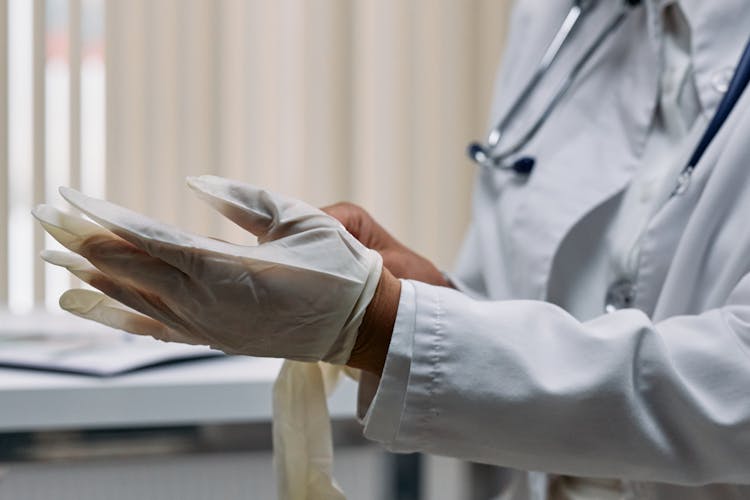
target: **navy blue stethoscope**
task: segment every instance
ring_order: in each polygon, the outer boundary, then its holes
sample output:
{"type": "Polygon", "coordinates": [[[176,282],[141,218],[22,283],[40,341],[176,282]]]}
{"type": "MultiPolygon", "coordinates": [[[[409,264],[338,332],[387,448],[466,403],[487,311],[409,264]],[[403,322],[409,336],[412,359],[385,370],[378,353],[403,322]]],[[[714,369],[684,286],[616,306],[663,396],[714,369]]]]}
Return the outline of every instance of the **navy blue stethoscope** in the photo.
{"type": "MultiPolygon", "coordinates": [[[[467,154],[476,164],[489,169],[510,170],[521,176],[525,176],[531,173],[537,160],[532,156],[516,156],[531,141],[559,103],[571,88],[577,76],[586,64],[608,37],[613,34],[626,18],[629,12],[641,4],[640,0],[625,0],[619,10],[588,47],[556,90],[538,118],[518,140],[504,148],[500,148],[500,143],[509,125],[517,116],[557,58],[559,52],[579,25],[579,21],[595,7],[597,0],[574,0],[572,5],[561,26],[545,51],[540,63],[529,82],[523,89],[518,98],[490,132],[484,145],[477,142],[470,143],[467,148],[467,154]]],[[[713,117],[686,166],[681,173],[674,194],[678,194],[686,188],[692,173],[709,144],[716,135],[750,81],[750,40],[741,57],[728,88],[713,117]]]]}

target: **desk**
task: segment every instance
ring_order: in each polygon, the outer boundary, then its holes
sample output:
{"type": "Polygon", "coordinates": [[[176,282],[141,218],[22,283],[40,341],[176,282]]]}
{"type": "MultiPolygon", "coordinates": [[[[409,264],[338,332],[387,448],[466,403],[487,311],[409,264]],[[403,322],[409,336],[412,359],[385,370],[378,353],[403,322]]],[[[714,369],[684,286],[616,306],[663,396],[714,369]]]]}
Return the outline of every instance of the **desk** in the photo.
{"type": "MultiPolygon", "coordinates": [[[[283,361],[276,359],[235,356],[200,360],[146,369],[108,378],[0,368],[0,433],[76,429],[87,429],[125,427],[170,426],[270,421],[272,412],[272,386],[283,361]]],[[[122,335],[111,329],[67,314],[54,314],[41,311],[22,316],[10,315],[0,310],[0,332],[22,332],[40,334],[74,332],[93,335],[122,335]]],[[[335,392],[330,401],[331,415],[337,417],[352,418],[356,409],[356,384],[347,379],[335,392]]]]}
{"type": "MultiPolygon", "coordinates": [[[[0,368],[0,433],[32,432],[37,436],[60,430],[123,429],[182,426],[219,426],[236,423],[269,423],[271,416],[272,386],[281,364],[280,360],[228,356],[151,369],[106,379],[0,368]]],[[[275,498],[270,449],[214,451],[208,452],[181,452],[126,456],[103,457],[93,453],[89,458],[0,464],[0,498],[21,498],[25,500],[91,500],[105,498],[120,500],[144,499],[181,500],[275,498]]],[[[376,445],[360,445],[336,449],[336,476],[347,491],[359,491],[358,499],[373,500],[386,497],[388,458],[376,445]]],[[[329,401],[332,416],[351,421],[355,412],[356,384],[346,379],[329,401]]]]}
{"type": "MultiPolygon", "coordinates": [[[[88,428],[185,425],[263,421],[270,421],[272,386],[281,364],[280,360],[243,357],[229,357],[203,360],[170,366],[156,368],[105,379],[83,376],[47,373],[12,369],[0,369],[0,432],[20,432],[88,428]]],[[[353,418],[356,407],[356,383],[346,379],[329,400],[331,416],[342,418],[353,418]]]]}
{"type": "MultiPolygon", "coordinates": [[[[250,423],[267,424],[271,418],[272,387],[282,360],[244,357],[225,357],[154,368],[110,378],[103,378],[0,368],[0,433],[32,433],[42,435],[63,431],[203,426],[250,423]]],[[[13,463],[0,463],[0,498],[75,500],[101,499],[128,500],[135,498],[167,500],[274,498],[270,450],[220,451],[208,453],[169,453],[158,455],[78,458],[74,460],[13,463]]],[[[390,489],[397,483],[394,459],[377,446],[361,443],[336,447],[335,475],[346,492],[358,492],[356,499],[398,498],[390,489]]],[[[454,460],[434,458],[423,464],[427,481],[424,487],[428,498],[462,498],[469,483],[463,464],[454,460]]],[[[353,419],[356,406],[356,384],[346,378],[329,400],[330,413],[341,425],[353,419]]],[[[419,481],[419,465],[402,469],[407,481],[419,481]]],[[[44,330],[61,319],[42,316],[38,324],[44,330]]],[[[7,325],[9,320],[0,313],[0,324],[7,325]]],[[[88,322],[76,324],[83,328],[91,328],[88,322]]]]}

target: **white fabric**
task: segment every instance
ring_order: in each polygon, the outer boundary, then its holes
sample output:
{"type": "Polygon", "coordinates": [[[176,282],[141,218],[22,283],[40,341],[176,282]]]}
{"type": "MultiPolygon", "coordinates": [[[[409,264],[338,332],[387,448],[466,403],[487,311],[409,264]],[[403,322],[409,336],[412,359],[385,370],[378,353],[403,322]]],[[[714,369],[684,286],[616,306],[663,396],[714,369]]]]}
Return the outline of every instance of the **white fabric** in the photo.
{"type": "MultiPolygon", "coordinates": [[[[707,116],[699,115],[700,104],[693,76],[689,50],[690,30],[677,3],[657,13],[662,29],[654,32],[654,42],[661,55],[657,104],[638,169],[626,189],[615,220],[611,222],[606,241],[601,251],[607,252],[606,269],[603,274],[605,283],[624,278],[631,279],[637,274],[641,236],[653,214],[668,200],[693,148],[699,141],[708,124],[707,116]]],[[[569,295],[578,295],[591,302],[591,289],[569,290],[569,295]]],[[[574,309],[565,308],[580,320],[591,317],[579,316],[574,309]]],[[[588,272],[583,267],[580,272],[588,272]]]]}
{"type": "MultiPolygon", "coordinates": [[[[574,239],[568,238],[562,243],[556,268],[579,274],[574,280],[561,280],[564,289],[555,302],[579,320],[589,320],[601,314],[607,285],[618,280],[632,280],[637,276],[641,237],[652,215],[667,201],[687,160],[683,155],[674,155],[674,151],[686,151],[700,140],[708,121],[704,116],[699,116],[700,105],[692,74],[692,67],[689,49],[690,31],[678,4],[666,1],[662,8],[660,18],[664,30],[655,32],[655,44],[661,51],[661,62],[658,103],[647,139],[640,167],[627,187],[614,217],[605,216],[600,219],[601,229],[582,227],[579,231],[604,231],[606,237],[589,245],[588,251],[594,253],[592,258],[583,263],[575,251],[564,247],[574,239]]],[[[626,497],[621,481],[571,477],[558,477],[553,479],[549,492],[550,500],[618,500],[626,497]]],[[[558,297],[548,296],[553,302],[558,297]]]]}
{"type": "Polygon", "coordinates": [[[382,268],[382,257],[360,244],[337,220],[304,203],[244,184],[216,177],[206,176],[187,181],[197,194],[224,215],[258,237],[259,246],[243,246],[199,236],[160,223],[106,201],[93,199],[67,188],[60,191],[67,200],[102,226],[65,214],[50,206],[39,206],[34,213],[47,231],[70,250],[89,258],[98,269],[85,269],[86,261],[71,255],[59,259],[59,254],[44,254],[53,263],[64,266],[106,292],[111,298],[89,290],[69,290],[60,299],[61,307],[75,314],[126,330],[168,340],[210,345],[227,353],[345,364],[349,359],[365,310],[375,292],[382,268]],[[112,246],[121,238],[134,246],[125,251],[112,246]],[[86,240],[91,234],[104,239],[103,243],[86,240]],[[127,312],[116,300],[142,313],[127,312]],[[154,325],[143,332],[143,324],[154,325]]]}
{"type": "Polygon", "coordinates": [[[616,280],[633,278],[636,274],[641,235],[652,215],[666,201],[687,159],[691,146],[697,143],[707,124],[706,116],[699,114],[700,103],[692,76],[692,66],[688,46],[690,35],[689,26],[680,21],[684,19],[677,3],[659,15],[665,30],[655,32],[654,45],[660,53],[658,100],[638,169],[618,203],[599,211],[577,226],[562,242],[556,254],[556,262],[551,272],[546,299],[556,303],[581,320],[591,319],[602,313],[607,286],[616,280]],[[579,233],[586,233],[590,237],[582,238],[579,233]],[[686,152],[675,156],[674,151],[686,152]]]}
{"type": "MultiPolygon", "coordinates": [[[[639,185],[636,173],[645,171],[648,140],[660,101],[661,2],[651,1],[631,15],[527,150],[538,158],[535,170],[525,183],[504,172],[481,172],[476,186],[473,220],[453,282],[486,300],[476,300],[456,291],[412,282],[413,296],[402,297],[383,377],[366,418],[365,434],[395,450],[432,452],[520,469],[625,480],[624,494],[632,498],[735,499],[750,497],[750,453],[750,354],[750,238],[745,219],[750,210],[750,149],[745,137],[750,127],[750,94],[744,95],[698,166],[686,194],[656,201],[624,227],[635,229],[629,237],[637,250],[629,259],[601,259],[611,276],[624,269],[635,279],[635,308],[601,315],[607,282],[599,282],[587,308],[599,311],[585,322],[547,300],[553,285],[561,303],[583,288],[565,287],[576,280],[559,268],[564,247],[583,264],[612,228],[623,202],[625,187],[639,185]]],[[[747,39],[750,13],[744,0],[705,2],[687,0],[678,2],[689,24],[692,68],[702,121],[708,118],[723,94],[714,79],[736,63],[747,39]]],[[[537,0],[518,3],[504,67],[498,84],[494,120],[527,78],[570,3],[537,0]]],[[[569,52],[554,68],[550,87],[565,73],[596,30],[584,28],[569,52]]],[[[589,25],[602,25],[620,2],[601,2],[589,25]]],[[[692,137],[680,143],[682,132],[673,156],[686,159],[695,145],[692,137]]],[[[665,160],[663,175],[674,175],[677,167],[665,160]]],[[[667,176],[656,192],[672,191],[667,176]]],[[[674,114],[662,117],[673,125],[674,114]]],[[[522,489],[523,481],[510,482],[522,489]]]]}

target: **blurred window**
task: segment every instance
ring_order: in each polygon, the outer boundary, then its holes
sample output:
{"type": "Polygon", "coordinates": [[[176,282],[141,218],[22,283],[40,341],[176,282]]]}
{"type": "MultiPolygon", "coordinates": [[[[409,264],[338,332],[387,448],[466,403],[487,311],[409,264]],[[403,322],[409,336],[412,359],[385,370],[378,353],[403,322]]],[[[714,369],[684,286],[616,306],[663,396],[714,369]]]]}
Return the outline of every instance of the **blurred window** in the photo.
{"type": "Polygon", "coordinates": [[[43,266],[36,255],[42,247],[56,247],[55,243],[43,237],[29,215],[30,209],[39,202],[59,199],[55,192],[58,185],[73,185],[93,195],[102,195],[104,188],[105,127],[104,123],[105,91],[104,68],[104,0],[5,0],[0,3],[4,9],[6,25],[0,28],[6,50],[7,115],[1,118],[7,121],[7,159],[0,164],[0,173],[7,181],[0,184],[0,201],[4,204],[0,231],[5,231],[0,269],[0,307],[4,298],[11,312],[27,312],[37,305],[54,306],[60,293],[70,286],[71,280],[64,271],[43,266]]]}

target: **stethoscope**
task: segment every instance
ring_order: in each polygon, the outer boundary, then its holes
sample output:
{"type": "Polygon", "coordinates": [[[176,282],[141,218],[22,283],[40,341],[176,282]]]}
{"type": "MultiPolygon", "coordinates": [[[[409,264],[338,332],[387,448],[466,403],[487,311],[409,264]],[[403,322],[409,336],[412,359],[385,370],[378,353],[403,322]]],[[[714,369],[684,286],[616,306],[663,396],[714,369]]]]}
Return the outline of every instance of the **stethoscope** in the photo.
{"type": "MultiPolygon", "coordinates": [[[[509,125],[517,116],[557,58],[560,51],[580,24],[580,20],[592,11],[598,0],[574,0],[570,9],[558,31],[546,49],[540,62],[530,81],[523,89],[517,99],[489,133],[485,145],[475,142],[470,143],[467,148],[467,155],[480,166],[488,169],[507,170],[512,171],[521,176],[525,176],[531,173],[537,160],[532,156],[523,156],[512,159],[529,144],[563,98],[571,88],[576,78],[585,65],[610,36],[619,28],[631,10],[641,4],[640,0],[625,0],[619,10],[588,47],[555,91],[539,117],[519,139],[505,148],[500,148],[500,143],[509,125]]],[[[693,171],[710,143],[735,105],[750,79],[750,42],[748,42],[727,90],[715,114],[686,166],[681,173],[674,194],[678,194],[686,189],[693,171]]]]}

